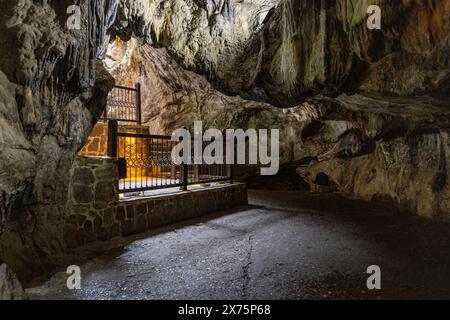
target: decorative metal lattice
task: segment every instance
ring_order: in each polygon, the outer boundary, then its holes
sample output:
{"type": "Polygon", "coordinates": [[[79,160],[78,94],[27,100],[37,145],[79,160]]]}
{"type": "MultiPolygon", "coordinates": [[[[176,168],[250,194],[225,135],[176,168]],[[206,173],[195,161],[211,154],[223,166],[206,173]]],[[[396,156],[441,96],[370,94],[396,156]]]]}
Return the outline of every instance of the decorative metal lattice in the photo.
{"type": "Polygon", "coordinates": [[[205,184],[215,182],[232,181],[232,165],[220,164],[176,165],[172,160],[171,153],[177,142],[171,141],[171,137],[142,134],[124,133],[116,133],[117,149],[117,157],[123,159],[126,164],[126,176],[119,181],[119,191],[123,193],[135,191],[141,191],[174,187],[180,187],[185,188],[189,185],[205,184]]]}
{"type": "Polygon", "coordinates": [[[114,120],[124,122],[141,123],[141,94],[140,85],[138,84],[136,88],[132,88],[119,86],[115,86],[108,96],[107,105],[102,118],[105,120],[114,120]]]}

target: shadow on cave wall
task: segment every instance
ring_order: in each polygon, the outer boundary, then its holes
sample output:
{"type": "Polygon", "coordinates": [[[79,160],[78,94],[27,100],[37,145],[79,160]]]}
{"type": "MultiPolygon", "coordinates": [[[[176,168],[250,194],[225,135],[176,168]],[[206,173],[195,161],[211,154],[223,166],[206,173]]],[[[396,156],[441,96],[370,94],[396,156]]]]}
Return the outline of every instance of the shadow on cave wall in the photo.
{"type": "Polygon", "coordinates": [[[301,177],[296,173],[296,166],[287,166],[280,169],[277,175],[271,176],[267,176],[257,175],[251,176],[246,179],[247,186],[249,189],[264,190],[270,190],[289,191],[293,190],[300,191],[310,191],[310,187],[308,183],[301,177]]]}

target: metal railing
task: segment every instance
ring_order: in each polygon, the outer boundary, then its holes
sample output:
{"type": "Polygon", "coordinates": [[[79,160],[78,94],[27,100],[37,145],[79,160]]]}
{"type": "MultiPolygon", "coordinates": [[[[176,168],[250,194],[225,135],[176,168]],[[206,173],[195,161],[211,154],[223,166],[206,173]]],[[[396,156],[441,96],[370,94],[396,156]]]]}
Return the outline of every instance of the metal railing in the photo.
{"type": "Polygon", "coordinates": [[[139,83],[137,83],[135,88],[120,86],[115,86],[109,94],[106,107],[104,112],[102,116],[102,120],[108,121],[113,120],[124,122],[136,123],[141,124],[141,87],[139,83]]]}
{"type": "Polygon", "coordinates": [[[119,183],[119,193],[125,193],[178,187],[182,190],[187,190],[188,186],[193,185],[200,185],[218,182],[233,182],[233,165],[221,164],[214,164],[210,165],[206,164],[188,164],[176,165],[172,160],[171,156],[172,150],[178,142],[171,141],[171,136],[152,135],[118,132],[118,126],[117,121],[110,121],[108,130],[109,132],[108,142],[109,140],[108,152],[109,156],[118,158],[120,178],[119,183]]]}

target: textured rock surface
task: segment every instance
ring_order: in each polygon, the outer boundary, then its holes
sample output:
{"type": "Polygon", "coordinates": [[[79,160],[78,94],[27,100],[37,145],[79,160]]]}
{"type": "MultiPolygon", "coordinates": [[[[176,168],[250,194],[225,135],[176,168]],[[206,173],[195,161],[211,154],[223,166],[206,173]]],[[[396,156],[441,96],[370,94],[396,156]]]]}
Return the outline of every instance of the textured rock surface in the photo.
{"type": "Polygon", "coordinates": [[[113,80],[98,61],[102,58],[109,38],[119,34],[125,39],[135,36],[155,47],[164,47],[168,52],[142,47],[141,58],[148,61],[135,74],[151,89],[146,99],[156,98],[155,104],[147,103],[145,119],[157,131],[166,131],[199,118],[214,127],[277,127],[282,129],[283,162],[299,166],[297,172],[320,190],[339,190],[349,196],[367,199],[388,197],[401,207],[425,216],[449,219],[448,98],[450,81],[449,36],[450,1],[377,0],[370,3],[381,5],[383,15],[381,31],[369,31],[365,25],[368,1],[350,0],[241,0],[118,0],[78,1],[83,16],[81,30],[66,31],[67,8],[73,1],[0,0],[0,99],[0,259],[10,265],[24,282],[37,273],[44,273],[63,257],[62,224],[67,193],[67,178],[74,156],[83,145],[101,111],[113,80]],[[216,90],[203,78],[182,68],[206,75],[216,90]],[[227,96],[219,91],[242,96],[227,96]],[[271,105],[292,108],[282,110],[271,105]],[[178,66],[167,56],[175,57],[178,66]]]}
{"type": "Polygon", "coordinates": [[[26,281],[37,273],[43,273],[60,260],[64,251],[61,222],[64,216],[64,203],[66,196],[69,170],[74,156],[79,148],[83,145],[105,102],[106,96],[113,83],[113,79],[97,61],[106,36],[106,29],[111,22],[117,3],[113,1],[79,1],[83,16],[81,30],[67,30],[65,25],[68,17],[66,10],[72,1],[20,1],[2,0],[0,18],[1,45],[0,52],[0,141],[0,254],[0,258],[14,269],[22,280],[26,281]]]}
{"type": "Polygon", "coordinates": [[[425,217],[446,220],[450,220],[450,185],[449,181],[450,155],[449,133],[450,111],[447,97],[438,99],[426,96],[411,98],[386,98],[342,95],[336,99],[319,97],[293,111],[294,114],[304,114],[305,109],[310,111],[309,120],[302,124],[301,143],[296,144],[295,157],[301,166],[296,171],[311,184],[315,185],[336,186],[339,191],[347,196],[367,200],[381,200],[388,201],[401,209],[418,214],[425,217]],[[328,182],[321,183],[317,181],[321,174],[328,177],[328,182]]]}
{"type": "MultiPolygon", "coordinates": [[[[156,49],[132,42],[127,44],[116,44],[116,49],[126,45],[131,53],[125,63],[113,71],[117,79],[123,84],[131,86],[138,81],[143,85],[144,120],[153,133],[168,134],[182,126],[190,126],[196,120],[203,120],[205,125],[222,129],[233,127],[256,127],[267,128],[272,127],[282,129],[282,163],[298,166],[297,173],[308,181],[313,191],[339,191],[348,197],[388,201],[402,209],[427,217],[448,220],[450,211],[448,174],[449,170],[449,154],[448,129],[450,122],[449,100],[445,95],[406,97],[373,96],[357,94],[350,96],[344,95],[334,98],[319,96],[293,108],[279,109],[267,104],[224,95],[213,88],[204,77],[182,69],[163,49],[156,49]]],[[[261,180],[260,184],[281,183],[277,181],[261,180]]],[[[251,183],[258,186],[258,178],[251,178],[251,183]]],[[[286,186],[293,183],[285,180],[286,186]]],[[[122,48],[119,52],[128,52],[122,48]]],[[[118,60],[123,61],[120,54],[118,60]]]]}
{"type": "MultiPolygon", "coordinates": [[[[297,121],[293,115],[286,115],[283,110],[266,103],[243,99],[239,96],[228,96],[217,90],[209,83],[205,77],[184,69],[170,57],[165,49],[156,49],[146,44],[140,45],[133,41],[127,44],[117,44],[116,50],[125,53],[125,49],[117,49],[125,45],[132,49],[131,57],[113,71],[118,83],[132,87],[136,82],[140,82],[142,87],[143,122],[148,126],[151,133],[169,135],[176,129],[183,127],[192,128],[194,121],[202,120],[205,128],[215,128],[222,130],[229,128],[260,128],[265,129],[276,128],[280,129],[281,145],[281,162],[287,164],[292,160],[293,140],[291,123],[297,121]]],[[[258,168],[246,168],[242,174],[247,176],[258,168]]],[[[120,54],[116,61],[123,61],[120,54]]]]}
{"type": "MultiPolygon", "coordinates": [[[[176,18],[169,15],[146,19],[156,36],[151,38],[154,44],[165,46],[183,67],[203,72],[220,89],[238,93],[247,98],[266,101],[280,106],[295,106],[285,115],[279,115],[276,111],[264,119],[258,111],[254,114],[262,126],[282,127],[286,133],[286,139],[295,145],[293,161],[303,164],[297,171],[314,186],[319,173],[324,173],[330,185],[316,190],[339,190],[349,196],[367,199],[376,198],[389,199],[402,208],[425,216],[449,219],[448,147],[449,107],[448,100],[449,84],[450,2],[375,1],[382,9],[382,30],[369,30],[366,26],[368,1],[318,1],[284,0],[266,16],[265,22],[246,34],[236,32],[230,41],[230,30],[240,30],[237,24],[228,23],[215,39],[225,38],[235,45],[213,43],[214,48],[227,48],[216,52],[208,50],[211,56],[195,54],[210,46],[209,37],[187,37],[173,25],[185,24],[192,34],[199,32],[198,11],[185,9],[178,12],[176,1],[165,2],[164,12],[177,12],[176,18]],[[323,97],[314,98],[318,93],[336,96],[345,91],[351,96],[341,96],[335,100],[323,97]],[[301,105],[297,103],[312,97],[313,100],[301,105]],[[203,71],[204,65],[213,67],[203,71]],[[292,123],[292,115],[299,121],[292,123]],[[439,96],[434,98],[423,95],[439,96]]],[[[154,130],[167,131],[200,118],[215,126],[249,127],[255,124],[241,119],[253,119],[250,105],[272,110],[270,106],[220,94],[205,83],[203,79],[174,67],[163,52],[150,49],[141,49],[141,58],[129,76],[147,84],[146,118],[154,130]]],[[[283,154],[290,154],[290,147],[282,146],[283,154]]]]}
{"type": "Polygon", "coordinates": [[[267,101],[280,106],[291,106],[318,93],[338,94],[343,91],[350,93],[356,91],[387,94],[409,95],[424,92],[448,90],[449,68],[449,21],[450,3],[446,1],[426,1],[384,0],[371,1],[361,0],[316,0],[312,1],[296,0],[271,1],[267,0],[246,0],[239,2],[232,0],[185,1],[179,0],[158,0],[153,2],[122,1],[114,28],[130,36],[132,31],[154,45],[166,47],[171,55],[175,57],[182,67],[203,73],[221,89],[240,94],[244,97],[267,101]],[[366,25],[367,7],[371,4],[378,4],[382,10],[382,30],[369,30],[366,25]]]}
{"type": "MultiPolygon", "coordinates": [[[[248,66],[245,70],[256,72],[255,81],[249,88],[262,88],[268,99],[280,105],[285,105],[319,93],[335,94],[344,91],[349,93],[359,91],[371,93],[408,95],[421,92],[448,90],[449,14],[450,2],[386,0],[372,1],[347,0],[343,1],[318,1],[284,0],[263,32],[265,36],[255,37],[252,45],[241,58],[242,64],[239,69],[248,66]],[[379,4],[382,11],[382,30],[369,30],[366,26],[366,11],[369,4],[379,4]],[[252,53],[254,47],[265,48],[260,68],[250,67],[249,63],[257,58],[262,53],[252,53]],[[285,97],[293,96],[291,101],[285,97]]],[[[243,86],[237,82],[238,88],[243,86]]]]}
{"type": "Polygon", "coordinates": [[[249,38],[260,30],[269,12],[278,4],[279,0],[165,0],[145,1],[125,0],[120,3],[116,22],[113,29],[125,39],[133,34],[142,37],[149,43],[155,46],[166,47],[170,53],[176,57],[184,68],[195,70],[208,75],[211,79],[220,78],[220,73],[224,71],[233,59],[241,52],[249,38]]]}
{"type": "Polygon", "coordinates": [[[0,264],[0,300],[21,300],[26,298],[26,295],[21,285],[14,272],[10,269],[4,264],[0,264]]]}
{"type": "Polygon", "coordinates": [[[266,103],[245,100],[238,96],[228,96],[215,89],[204,77],[193,72],[184,70],[175,60],[171,58],[165,49],[156,49],[146,44],[140,45],[134,41],[130,43],[117,45],[120,46],[125,45],[132,49],[130,59],[120,67],[114,70],[113,74],[120,84],[133,87],[138,81],[142,86],[143,122],[151,128],[151,132],[163,134],[170,134],[174,130],[184,126],[192,126],[194,120],[203,120],[206,126],[224,129],[231,126],[240,127],[249,127],[249,122],[264,121],[263,112],[274,113],[269,117],[271,121],[281,123],[283,111],[266,103]]]}

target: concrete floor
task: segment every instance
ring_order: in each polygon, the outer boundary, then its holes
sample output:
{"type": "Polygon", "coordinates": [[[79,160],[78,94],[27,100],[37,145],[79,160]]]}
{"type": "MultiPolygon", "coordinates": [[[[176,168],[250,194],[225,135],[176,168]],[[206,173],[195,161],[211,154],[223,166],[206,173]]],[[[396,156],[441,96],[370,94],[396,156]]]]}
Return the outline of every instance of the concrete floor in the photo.
{"type": "Polygon", "coordinates": [[[82,290],[69,291],[65,287],[67,274],[59,273],[43,286],[27,290],[31,298],[42,299],[289,299],[317,299],[438,298],[450,298],[450,225],[392,213],[379,207],[343,200],[333,195],[314,196],[296,192],[250,191],[251,206],[238,211],[219,214],[154,231],[110,244],[108,251],[82,264],[82,290]],[[369,265],[380,265],[382,273],[382,290],[369,291],[366,286],[366,270],[369,265]],[[332,207],[332,213],[319,209],[332,207]]]}

